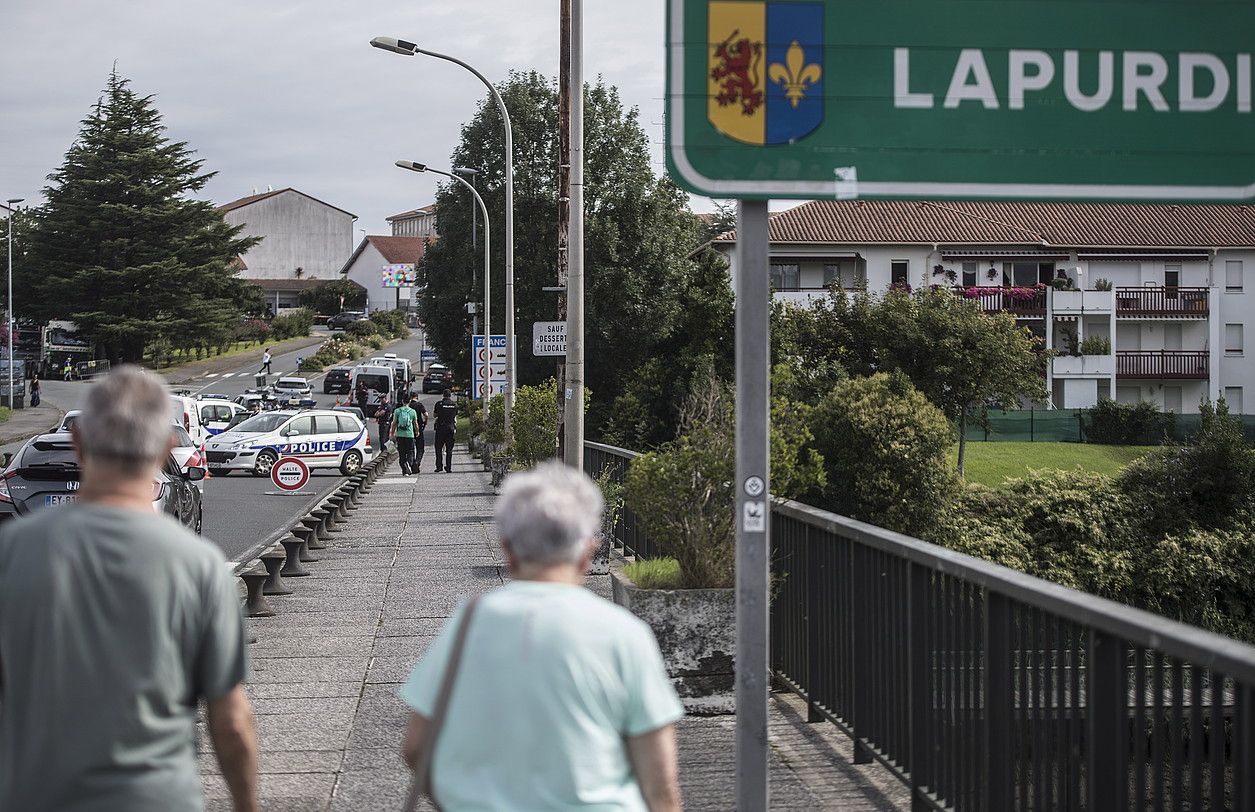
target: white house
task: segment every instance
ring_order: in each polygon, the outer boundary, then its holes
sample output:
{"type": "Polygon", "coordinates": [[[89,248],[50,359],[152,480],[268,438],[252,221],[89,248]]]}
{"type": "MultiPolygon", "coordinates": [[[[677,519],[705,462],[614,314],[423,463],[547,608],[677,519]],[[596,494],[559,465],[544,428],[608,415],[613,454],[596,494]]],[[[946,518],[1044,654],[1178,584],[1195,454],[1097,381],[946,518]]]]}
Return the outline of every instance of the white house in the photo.
{"type": "Polygon", "coordinates": [[[392,227],[392,236],[437,237],[436,208],[434,203],[424,207],[400,213],[386,218],[392,227]]]}
{"type": "Polygon", "coordinates": [[[364,238],[341,270],[341,274],[368,290],[368,310],[391,309],[413,310],[417,304],[418,289],[404,282],[406,273],[412,273],[421,259],[431,239],[426,237],[372,235],[364,238]]]}
{"type": "MultiPolygon", "coordinates": [[[[1059,354],[1049,368],[1047,385],[1055,408],[1085,408],[1105,397],[1131,403],[1148,400],[1177,413],[1196,413],[1200,399],[1225,397],[1233,413],[1255,412],[1255,349],[1245,349],[1248,322],[1255,342],[1255,279],[1246,280],[1255,268],[1255,206],[937,201],[813,201],[771,216],[769,229],[772,284],[777,298],[802,302],[825,294],[828,284],[882,291],[895,284],[948,286],[988,311],[1008,311],[1059,354]],[[1062,274],[1074,283],[1075,290],[1055,290],[1049,285],[1062,274]]],[[[714,239],[713,246],[727,255],[736,276],[735,232],[714,239]]]]}
{"type": "Polygon", "coordinates": [[[339,273],[353,249],[353,225],[356,215],[294,189],[287,188],[251,195],[218,207],[228,225],[244,226],[241,235],[262,237],[262,241],[239,257],[240,277],[257,283],[264,291],[268,302],[276,312],[297,305],[300,291],[323,282],[339,278],[339,273]]]}

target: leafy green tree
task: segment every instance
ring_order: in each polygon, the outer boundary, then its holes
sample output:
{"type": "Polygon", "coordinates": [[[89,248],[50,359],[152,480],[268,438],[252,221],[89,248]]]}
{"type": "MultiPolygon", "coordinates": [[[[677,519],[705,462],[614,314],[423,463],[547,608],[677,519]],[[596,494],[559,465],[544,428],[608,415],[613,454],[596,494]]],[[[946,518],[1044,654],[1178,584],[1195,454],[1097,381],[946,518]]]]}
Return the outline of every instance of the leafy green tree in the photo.
{"type": "Polygon", "coordinates": [[[302,291],[299,296],[301,305],[321,315],[334,315],[344,310],[361,310],[366,306],[367,292],[360,284],[348,279],[341,279],[328,281],[302,291]]]}
{"type": "Polygon", "coordinates": [[[82,122],[78,136],[44,190],[46,204],[36,212],[30,235],[30,269],[24,283],[30,291],[28,317],[73,320],[106,357],[142,361],[146,344],[153,342],[180,348],[220,346],[233,339],[241,314],[255,299],[230,263],[257,240],[237,237],[239,229],[228,226],[210,202],[190,199],[188,195],[201,191],[212,176],[184,142],[170,142],[152,96],[138,96],[116,72],[111,74],[100,100],[82,122]]]}
{"type": "MultiPolygon", "coordinates": [[[[671,354],[667,342],[680,318],[692,268],[687,256],[699,242],[699,221],[687,211],[687,196],[668,180],[654,175],[647,140],[635,109],[624,108],[616,89],[598,82],[585,89],[586,170],[585,207],[586,337],[588,362],[586,384],[603,395],[589,413],[590,431],[605,421],[608,405],[625,390],[637,370],[652,357],[671,354]]],[[[532,322],[557,318],[555,295],[541,289],[556,285],[558,190],[557,91],[553,81],[534,72],[513,74],[497,88],[510,111],[514,131],[515,163],[515,292],[519,385],[539,382],[554,373],[554,358],[533,358],[527,347],[532,322]]],[[[463,309],[467,302],[482,300],[482,257],[472,246],[470,196],[458,183],[443,187],[436,198],[441,238],[429,248],[420,266],[427,295],[420,306],[432,346],[457,369],[468,369],[470,322],[463,309]]],[[[496,108],[486,99],[464,130],[449,163],[478,170],[478,189],[490,211],[492,243],[492,331],[503,332],[505,315],[503,278],[504,226],[503,134],[496,108]]]]}
{"type": "Polygon", "coordinates": [[[900,373],[878,373],[870,377],[849,379],[837,385],[815,408],[810,422],[815,446],[825,463],[827,485],[821,492],[822,506],[835,512],[915,536],[930,530],[947,504],[954,486],[947,455],[952,441],[951,426],[942,413],[900,373]]]}

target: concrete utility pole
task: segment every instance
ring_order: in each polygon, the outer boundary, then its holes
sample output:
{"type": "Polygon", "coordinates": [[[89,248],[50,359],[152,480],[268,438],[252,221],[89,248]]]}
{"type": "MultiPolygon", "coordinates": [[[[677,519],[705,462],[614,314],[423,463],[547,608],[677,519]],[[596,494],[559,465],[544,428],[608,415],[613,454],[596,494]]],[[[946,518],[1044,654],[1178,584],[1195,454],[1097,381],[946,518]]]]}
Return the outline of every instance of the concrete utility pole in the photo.
{"type": "MultiPolygon", "coordinates": [[[[569,192],[570,148],[569,122],[570,118],[570,0],[559,0],[560,12],[560,58],[558,87],[559,99],[558,103],[559,133],[557,275],[558,298],[557,319],[564,322],[567,318],[566,286],[568,279],[568,249],[570,202],[569,192]]],[[[566,386],[565,357],[558,357],[556,364],[556,411],[557,457],[565,460],[565,403],[564,394],[566,386]]]]}
{"type": "Polygon", "coordinates": [[[570,218],[568,250],[567,307],[567,348],[566,361],[564,462],[579,471],[583,469],[585,351],[584,340],[584,277],[583,132],[582,0],[571,0],[570,71],[570,174],[569,178],[570,218]]]}
{"type": "Polygon", "coordinates": [[[15,329],[13,312],[13,238],[12,231],[14,218],[17,212],[16,206],[25,199],[14,198],[6,201],[9,212],[7,219],[8,231],[7,243],[8,247],[8,295],[7,304],[8,354],[8,405],[10,409],[15,408],[14,393],[14,359],[15,329]]]}

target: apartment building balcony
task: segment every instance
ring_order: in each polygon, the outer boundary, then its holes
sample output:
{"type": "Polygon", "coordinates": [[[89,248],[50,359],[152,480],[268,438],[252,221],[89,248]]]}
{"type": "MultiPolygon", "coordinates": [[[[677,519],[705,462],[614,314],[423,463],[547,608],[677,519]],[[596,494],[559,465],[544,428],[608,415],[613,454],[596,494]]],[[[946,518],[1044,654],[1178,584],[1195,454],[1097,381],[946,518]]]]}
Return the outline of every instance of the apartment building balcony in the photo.
{"type": "Polygon", "coordinates": [[[773,290],[774,300],[797,304],[803,307],[807,307],[814,301],[825,299],[829,293],[829,289],[825,287],[810,287],[785,290],[773,290]]]}
{"type": "Polygon", "coordinates": [[[1052,359],[1052,375],[1057,378],[1109,378],[1116,372],[1116,359],[1113,354],[1093,355],[1059,356],[1052,359]]]}
{"type": "Polygon", "coordinates": [[[1160,350],[1156,351],[1116,351],[1116,378],[1139,379],[1206,380],[1209,376],[1209,352],[1205,350],[1194,351],[1178,350],[1160,350]]]}
{"type": "Polygon", "coordinates": [[[1095,315],[1110,314],[1115,306],[1115,293],[1111,290],[1104,291],[1096,290],[1052,290],[1051,295],[1051,310],[1056,315],[1073,315],[1090,314],[1095,315]]]}
{"type": "Polygon", "coordinates": [[[1209,314],[1209,290],[1205,287],[1120,287],[1115,290],[1116,318],[1177,318],[1206,319],[1209,314]]]}
{"type": "Polygon", "coordinates": [[[970,287],[957,289],[958,294],[969,300],[974,301],[985,313],[1007,312],[1019,317],[1044,317],[1046,313],[1046,303],[1047,289],[1041,285],[1029,287],[970,287]]]}

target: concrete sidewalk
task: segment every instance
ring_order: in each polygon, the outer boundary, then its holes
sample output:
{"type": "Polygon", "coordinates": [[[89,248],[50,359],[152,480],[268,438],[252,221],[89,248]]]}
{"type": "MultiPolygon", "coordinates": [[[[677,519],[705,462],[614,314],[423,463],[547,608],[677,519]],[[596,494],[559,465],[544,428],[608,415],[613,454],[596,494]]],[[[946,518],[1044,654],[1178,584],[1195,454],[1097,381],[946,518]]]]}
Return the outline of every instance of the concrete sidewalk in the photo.
{"type": "Polygon", "coordinates": [[[47,431],[59,423],[65,411],[43,398],[39,407],[30,407],[14,410],[10,418],[0,424],[0,446],[19,442],[47,431]]]}
{"type": "MultiPolygon", "coordinates": [[[[474,459],[459,451],[452,474],[433,474],[430,453],[420,477],[400,477],[395,469],[379,479],[359,510],[308,567],[312,576],[289,580],[293,595],[269,599],[278,616],[248,621],[258,641],[250,646],[251,672],[248,688],[258,715],[263,808],[270,810],[397,810],[405,795],[410,777],[397,756],[407,710],[397,697],[398,686],[456,605],[470,595],[499,586],[507,575],[494,536],[490,481],[474,459]]],[[[807,725],[796,703],[775,699],[771,732],[773,809],[887,810],[900,808],[906,793],[884,771],[871,765],[853,766],[848,742],[829,725],[807,725]]],[[[732,810],[735,782],[733,717],[689,718],[680,722],[681,774],[687,810],[732,810]]],[[[201,728],[198,734],[208,810],[230,810],[228,794],[201,728]]],[[[590,579],[590,588],[608,597],[608,577],[590,579]]]]}

